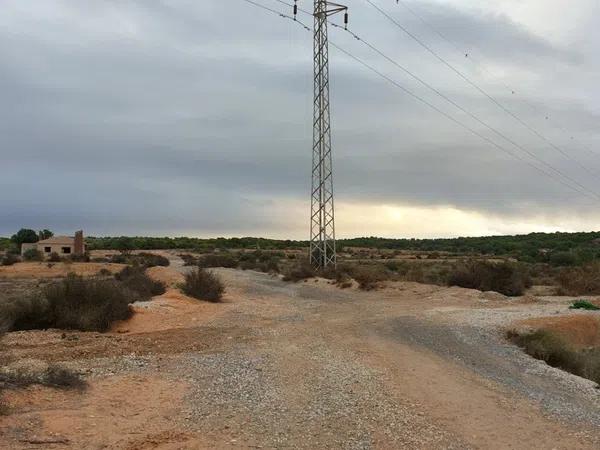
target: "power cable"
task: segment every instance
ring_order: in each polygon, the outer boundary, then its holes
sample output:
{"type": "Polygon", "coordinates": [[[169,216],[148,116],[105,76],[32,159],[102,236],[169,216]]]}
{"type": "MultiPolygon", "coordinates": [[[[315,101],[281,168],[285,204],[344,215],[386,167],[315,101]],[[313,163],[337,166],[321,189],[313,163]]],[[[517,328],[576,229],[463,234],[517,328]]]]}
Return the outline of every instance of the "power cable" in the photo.
{"type": "MultiPolygon", "coordinates": [[[[513,152],[498,144],[484,135],[448,114],[431,103],[406,88],[394,80],[339,46],[333,42],[329,41],[331,45],[338,50],[384,79],[404,92],[408,95],[419,101],[461,127],[507,154],[525,163],[536,170],[568,188],[581,194],[595,199],[600,201],[600,195],[595,192],[590,190],[543,161],[538,159],[535,155],[530,155],[543,164],[551,169],[564,178],[575,184],[572,185],[544,170],[529,161],[523,159],[520,155],[513,152]]],[[[278,15],[283,18],[294,20],[293,17],[285,15],[279,11],[261,5],[251,0],[242,0],[278,15]]],[[[363,40],[352,32],[348,30],[346,30],[358,40],[363,40]]],[[[299,22],[305,30],[312,31],[309,27],[299,22]]],[[[280,0],[275,0],[281,3],[292,6],[280,0]]],[[[339,27],[336,23],[332,25],[339,27]]],[[[309,13],[301,10],[302,12],[309,13]]]]}
{"type": "Polygon", "coordinates": [[[503,105],[486,91],[474,82],[442,57],[434,50],[412,33],[404,27],[391,16],[370,0],[364,0],[400,29],[424,48],[436,58],[465,81],[485,96],[506,113],[512,117],[518,122],[532,133],[545,142],[557,151],[594,177],[598,177],[598,174],[588,168],[552,142],[524,121],[518,116],[503,105]]]}

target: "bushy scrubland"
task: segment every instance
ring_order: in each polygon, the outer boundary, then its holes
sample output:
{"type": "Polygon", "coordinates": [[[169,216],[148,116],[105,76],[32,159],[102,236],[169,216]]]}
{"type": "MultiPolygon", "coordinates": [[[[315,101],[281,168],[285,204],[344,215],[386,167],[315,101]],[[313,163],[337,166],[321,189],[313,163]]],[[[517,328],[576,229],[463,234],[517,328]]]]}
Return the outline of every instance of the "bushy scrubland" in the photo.
{"type": "Polygon", "coordinates": [[[152,296],[164,293],[165,285],[151,279],[138,267],[130,268],[128,267],[114,277],[102,276],[87,278],[71,274],[62,280],[51,283],[38,290],[21,295],[5,298],[0,301],[0,326],[6,331],[55,328],[64,329],[74,329],[84,331],[107,331],[114,321],[128,319],[132,313],[129,304],[135,301],[149,300],[152,296]]]}
{"type": "Polygon", "coordinates": [[[60,281],[47,285],[39,292],[33,293],[28,296],[8,299],[0,303],[0,315],[3,319],[5,329],[10,330],[45,329],[49,328],[74,329],[85,331],[106,331],[110,326],[112,322],[129,318],[132,313],[129,306],[131,299],[131,292],[117,280],[109,279],[85,278],[72,274],[60,281]]]}

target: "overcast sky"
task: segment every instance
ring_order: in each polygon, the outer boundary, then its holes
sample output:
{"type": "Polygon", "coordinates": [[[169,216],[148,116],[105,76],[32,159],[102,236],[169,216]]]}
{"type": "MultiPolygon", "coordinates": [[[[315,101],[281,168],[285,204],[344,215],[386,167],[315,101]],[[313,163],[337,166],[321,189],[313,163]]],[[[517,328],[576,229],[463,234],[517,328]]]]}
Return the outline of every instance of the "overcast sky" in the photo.
{"type": "MultiPolygon", "coordinates": [[[[93,235],[256,236],[306,239],[308,227],[312,126],[312,35],[297,25],[239,0],[35,0],[3,0],[0,15],[0,235],[9,235],[22,226],[68,233],[80,228],[93,235]]],[[[553,145],[535,135],[411,39],[363,0],[348,0],[352,30],[521,147],[513,145],[439,97],[340,29],[330,29],[331,40],[442,110],[522,158],[512,157],[417,101],[335,49],[331,49],[331,93],[337,236],[435,237],[600,229],[600,3],[596,0],[405,0],[406,4],[457,45],[460,52],[393,0],[372,0],[386,12],[553,145]],[[524,161],[543,168],[522,149],[545,161],[549,178],[524,161]],[[584,185],[587,197],[556,180],[584,185]]],[[[290,8],[273,0],[255,1],[289,14],[290,8]]],[[[298,1],[303,9],[313,9],[311,0],[298,1]]]]}

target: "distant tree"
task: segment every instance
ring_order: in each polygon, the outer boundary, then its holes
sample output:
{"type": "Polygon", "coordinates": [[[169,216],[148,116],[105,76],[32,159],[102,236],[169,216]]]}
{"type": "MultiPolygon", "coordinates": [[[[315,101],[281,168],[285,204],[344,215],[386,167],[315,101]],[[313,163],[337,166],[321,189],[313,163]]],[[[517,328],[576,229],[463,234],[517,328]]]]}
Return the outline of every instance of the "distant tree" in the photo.
{"type": "Polygon", "coordinates": [[[38,242],[39,239],[37,234],[34,230],[28,229],[20,229],[16,234],[11,237],[12,242],[16,244],[20,249],[23,243],[33,243],[38,242]]]}
{"type": "Polygon", "coordinates": [[[42,240],[48,239],[54,236],[54,233],[51,231],[47,229],[45,229],[40,231],[39,232],[39,239],[42,240]]]}
{"type": "Polygon", "coordinates": [[[134,248],[134,243],[132,238],[128,237],[119,237],[117,243],[117,249],[123,254],[129,254],[134,248]]]}

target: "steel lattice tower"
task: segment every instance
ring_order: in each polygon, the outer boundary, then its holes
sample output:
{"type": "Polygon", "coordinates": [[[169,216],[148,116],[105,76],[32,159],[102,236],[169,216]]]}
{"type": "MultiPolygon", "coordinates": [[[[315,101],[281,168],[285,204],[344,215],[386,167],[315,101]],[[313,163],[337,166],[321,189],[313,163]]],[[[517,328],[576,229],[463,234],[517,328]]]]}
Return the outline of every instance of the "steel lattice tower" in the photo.
{"type": "Polygon", "coordinates": [[[344,11],[346,24],[348,18],[347,7],[323,0],[314,0],[314,102],[313,131],[312,179],[311,208],[310,262],[313,267],[320,269],[336,265],[336,256],[335,233],[331,133],[329,89],[329,70],[327,20],[328,16],[344,11]]]}

